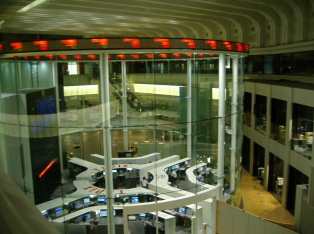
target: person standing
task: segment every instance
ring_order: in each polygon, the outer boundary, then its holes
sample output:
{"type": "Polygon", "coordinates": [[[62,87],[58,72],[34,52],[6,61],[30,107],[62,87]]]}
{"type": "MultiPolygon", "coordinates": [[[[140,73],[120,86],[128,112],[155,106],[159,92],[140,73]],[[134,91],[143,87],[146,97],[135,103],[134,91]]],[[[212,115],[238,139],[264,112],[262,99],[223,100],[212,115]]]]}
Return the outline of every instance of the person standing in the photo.
{"type": "Polygon", "coordinates": [[[148,184],[149,184],[146,178],[147,177],[143,177],[143,179],[141,183],[143,188],[148,188],[148,184]]]}

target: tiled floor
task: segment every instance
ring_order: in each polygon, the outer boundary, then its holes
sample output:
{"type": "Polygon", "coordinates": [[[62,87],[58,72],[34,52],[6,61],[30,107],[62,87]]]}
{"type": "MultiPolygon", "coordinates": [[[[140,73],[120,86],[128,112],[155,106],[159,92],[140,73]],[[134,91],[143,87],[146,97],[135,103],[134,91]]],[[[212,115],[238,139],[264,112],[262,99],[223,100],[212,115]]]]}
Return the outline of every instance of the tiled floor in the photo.
{"type": "Polygon", "coordinates": [[[274,196],[263,188],[261,184],[257,182],[255,178],[250,175],[246,170],[242,169],[242,175],[240,187],[238,195],[242,198],[242,205],[243,205],[242,209],[247,212],[260,217],[267,220],[277,222],[275,223],[287,224],[290,226],[294,224],[294,216],[289,212],[285,209],[282,206],[274,196]]]}

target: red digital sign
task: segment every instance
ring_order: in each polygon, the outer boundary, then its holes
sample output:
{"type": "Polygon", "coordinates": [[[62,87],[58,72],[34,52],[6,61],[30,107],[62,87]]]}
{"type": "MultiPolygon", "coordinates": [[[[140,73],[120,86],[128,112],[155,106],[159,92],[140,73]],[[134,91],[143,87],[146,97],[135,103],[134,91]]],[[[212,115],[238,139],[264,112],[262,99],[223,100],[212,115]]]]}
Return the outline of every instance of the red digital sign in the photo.
{"type": "Polygon", "coordinates": [[[97,56],[96,58],[96,55],[88,55],[86,56],[93,60],[96,60],[97,56]]]}
{"type": "Polygon", "coordinates": [[[44,169],[38,176],[38,178],[41,178],[47,171],[55,162],[53,159],[44,169]]]}
{"type": "Polygon", "coordinates": [[[73,55],[73,57],[77,60],[81,60],[82,59],[81,55],[73,55]]]}
{"type": "Polygon", "coordinates": [[[133,48],[140,48],[140,40],[136,38],[123,38],[123,42],[129,42],[133,48]]]}
{"type": "Polygon", "coordinates": [[[36,60],[40,60],[41,59],[40,56],[34,56],[35,61],[36,60]]]}
{"type": "Polygon", "coordinates": [[[188,47],[191,49],[195,49],[195,43],[193,39],[181,39],[182,42],[187,43],[188,47]]]}
{"type": "Polygon", "coordinates": [[[154,42],[159,42],[163,48],[169,48],[169,39],[161,38],[154,38],[154,42]]]}
{"type": "Polygon", "coordinates": [[[59,58],[63,59],[67,59],[67,55],[59,55],[59,58]]]}
{"type": "Polygon", "coordinates": [[[153,58],[153,54],[146,54],[144,55],[148,58],[153,58]]]}
{"type": "Polygon", "coordinates": [[[103,47],[107,47],[108,45],[108,39],[107,38],[103,38],[101,39],[91,39],[91,42],[96,43],[97,43],[101,46],[103,47]]]}
{"type": "Polygon", "coordinates": [[[33,41],[33,45],[39,45],[40,50],[48,50],[48,41],[42,40],[40,41],[33,41]]]}
{"type": "Polygon", "coordinates": [[[125,59],[125,55],[123,54],[119,54],[115,56],[118,57],[116,58],[123,60],[125,59]]]}
{"type": "Polygon", "coordinates": [[[227,49],[228,50],[232,50],[232,46],[230,42],[228,41],[224,41],[223,43],[227,49]]]}
{"type": "Polygon", "coordinates": [[[12,42],[14,43],[10,43],[10,46],[14,48],[16,50],[21,50],[23,48],[23,44],[20,42],[12,42]]]}
{"type": "Polygon", "coordinates": [[[45,55],[45,58],[46,56],[49,60],[53,60],[54,56],[52,55],[45,55]]]}
{"type": "MultiPolygon", "coordinates": [[[[91,39],[78,39],[48,40],[38,40],[30,42],[20,42],[4,43],[0,44],[0,53],[11,53],[26,52],[47,51],[47,53],[52,54],[49,51],[80,50],[121,50],[125,49],[130,50],[138,50],[134,53],[130,52],[134,55],[141,49],[151,50],[152,53],[157,52],[156,50],[187,50],[181,52],[180,57],[184,57],[184,54],[192,54],[194,50],[198,51],[203,50],[204,55],[206,58],[209,51],[215,51],[215,53],[224,52],[229,52],[248,53],[250,48],[248,44],[236,42],[215,40],[189,39],[161,38],[93,38],[91,39]]],[[[153,56],[149,56],[142,54],[138,56],[134,56],[129,54],[124,58],[115,57],[115,59],[133,59],[152,58],[153,56]]],[[[178,55],[172,55],[178,53],[175,51],[168,54],[168,58],[178,57],[178,55]]],[[[82,59],[99,59],[92,56],[82,55],[82,59]]],[[[34,55],[31,54],[26,54],[30,57],[34,55]]],[[[158,51],[158,53],[165,53],[162,51],[158,51]]],[[[67,59],[73,58],[71,55],[67,59]]],[[[190,57],[193,55],[189,55],[186,57],[190,57]]],[[[159,57],[158,54],[155,56],[159,57]]],[[[12,55],[12,57],[16,55],[12,55]]]]}
{"type": "Polygon", "coordinates": [[[180,58],[180,54],[178,53],[173,53],[172,55],[177,58],[180,58]]]}
{"type": "Polygon", "coordinates": [[[216,44],[218,43],[214,40],[205,40],[205,44],[209,44],[209,46],[210,46],[212,50],[216,50],[217,49],[216,44]]]}
{"type": "Polygon", "coordinates": [[[68,39],[66,40],[60,40],[61,44],[62,43],[67,47],[75,47],[77,44],[77,40],[75,39],[68,39]]]}
{"type": "Polygon", "coordinates": [[[133,59],[139,59],[140,58],[138,54],[133,54],[131,55],[133,59]]]}

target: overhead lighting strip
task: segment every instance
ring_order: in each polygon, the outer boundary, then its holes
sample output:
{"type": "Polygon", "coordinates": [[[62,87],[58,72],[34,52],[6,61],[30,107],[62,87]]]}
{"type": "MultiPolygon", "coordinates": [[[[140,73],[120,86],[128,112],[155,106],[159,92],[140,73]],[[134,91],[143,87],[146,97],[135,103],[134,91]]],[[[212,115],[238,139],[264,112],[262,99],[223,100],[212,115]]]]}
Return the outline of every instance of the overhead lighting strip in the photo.
{"type": "Polygon", "coordinates": [[[18,11],[19,13],[23,13],[28,11],[35,7],[36,7],[41,4],[50,0],[36,0],[32,2],[18,11]]]}

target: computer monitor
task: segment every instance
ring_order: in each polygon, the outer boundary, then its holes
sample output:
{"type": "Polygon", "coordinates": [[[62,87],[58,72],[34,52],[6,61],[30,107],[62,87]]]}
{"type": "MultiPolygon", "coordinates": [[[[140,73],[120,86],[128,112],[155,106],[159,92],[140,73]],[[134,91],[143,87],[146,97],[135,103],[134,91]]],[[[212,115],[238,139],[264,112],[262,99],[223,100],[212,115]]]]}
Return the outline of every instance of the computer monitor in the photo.
{"type": "Polygon", "coordinates": [[[186,162],[185,160],[185,165],[188,165],[189,163],[188,159],[186,162]]]}
{"type": "Polygon", "coordinates": [[[154,215],[153,214],[149,214],[149,218],[151,221],[154,220],[154,215]]]}
{"type": "Polygon", "coordinates": [[[131,200],[132,203],[138,203],[139,202],[138,197],[132,197],[131,200]]]}
{"type": "Polygon", "coordinates": [[[198,170],[199,172],[203,171],[203,167],[199,167],[198,170]]]}
{"type": "Polygon", "coordinates": [[[193,214],[193,210],[191,208],[187,208],[186,211],[186,215],[192,216],[193,214]]]}
{"type": "Polygon", "coordinates": [[[137,216],[142,217],[146,217],[146,213],[139,213],[139,215],[137,216]]]}
{"type": "Polygon", "coordinates": [[[175,164],[177,165],[174,165],[174,169],[178,169],[179,168],[179,164],[175,164]]]}
{"type": "Polygon", "coordinates": [[[179,207],[179,213],[185,214],[185,208],[183,207],[179,207]]]}
{"type": "Polygon", "coordinates": [[[166,174],[168,172],[168,168],[165,168],[164,171],[166,174]]]}
{"type": "Polygon", "coordinates": [[[118,170],[114,169],[113,168],[112,173],[116,173],[117,171],[118,170]]]}
{"type": "Polygon", "coordinates": [[[172,170],[172,166],[171,166],[167,169],[172,170]]]}
{"type": "Polygon", "coordinates": [[[90,220],[91,218],[91,214],[89,213],[87,214],[86,214],[82,217],[84,217],[84,220],[90,220]]]}
{"type": "Polygon", "coordinates": [[[90,198],[84,198],[83,201],[84,204],[89,203],[90,203],[90,198]]]}
{"type": "Polygon", "coordinates": [[[106,198],[104,197],[98,197],[97,200],[97,202],[101,203],[105,203],[106,202],[106,198]]]}
{"type": "Polygon", "coordinates": [[[99,217],[107,217],[107,210],[101,210],[99,213],[99,217]]]}
{"type": "Polygon", "coordinates": [[[56,216],[57,215],[59,215],[63,213],[63,209],[62,208],[59,208],[55,209],[56,216]]]}
{"type": "Polygon", "coordinates": [[[43,216],[48,217],[48,212],[42,212],[42,214],[43,216]]]}
{"type": "Polygon", "coordinates": [[[83,221],[83,216],[81,216],[83,215],[79,216],[76,218],[76,222],[79,223],[83,221]]]}
{"type": "Polygon", "coordinates": [[[124,170],[119,170],[119,173],[124,173],[124,170]]]}
{"type": "Polygon", "coordinates": [[[105,177],[105,173],[106,174],[104,170],[102,173],[105,177]]]}
{"type": "Polygon", "coordinates": [[[76,201],[74,204],[75,206],[76,207],[80,206],[80,201],[76,201]]]}

